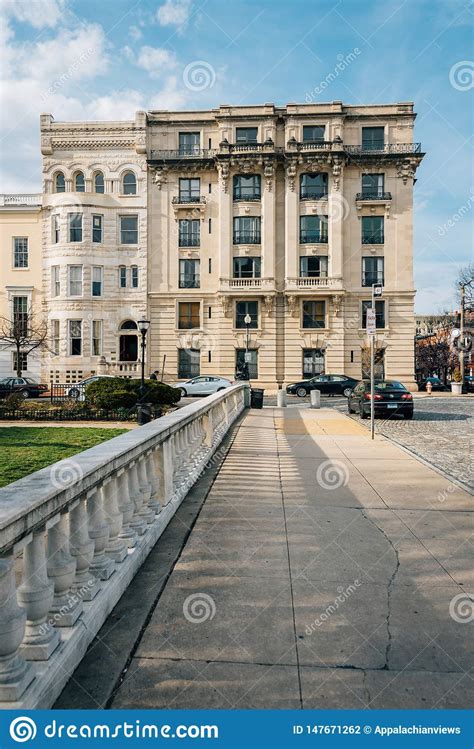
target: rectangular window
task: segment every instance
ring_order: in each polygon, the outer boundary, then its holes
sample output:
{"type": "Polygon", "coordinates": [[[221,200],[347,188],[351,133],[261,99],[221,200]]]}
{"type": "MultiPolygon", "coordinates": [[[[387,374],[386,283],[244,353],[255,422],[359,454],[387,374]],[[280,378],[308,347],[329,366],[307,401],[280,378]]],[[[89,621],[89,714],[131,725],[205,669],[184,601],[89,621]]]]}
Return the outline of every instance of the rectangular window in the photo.
{"type": "Polygon", "coordinates": [[[200,199],[200,178],[187,179],[189,178],[183,178],[179,180],[179,198],[180,202],[198,202],[200,199]]]}
{"type": "Polygon", "coordinates": [[[200,149],[200,132],[179,132],[179,155],[189,155],[198,154],[200,149]]]}
{"type": "Polygon", "coordinates": [[[25,337],[28,336],[28,296],[14,296],[12,301],[13,317],[13,335],[17,338],[21,336],[25,337]]]}
{"type": "Polygon", "coordinates": [[[120,216],[120,244],[138,244],[138,216],[120,216]]]}
{"type": "Polygon", "coordinates": [[[103,219],[102,215],[92,215],[92,239],[93,243],[102,243],[103,239],[103,232],[102,227],[103,223],[103,219]]]}
{"type": "Polygon", "coordinates": [[[362,127],[362,146],[364,150],[383,150],[384,146],[384,127],[362,127]]]}
{"type": "Polygon", "coordinates": [[[60,232],[59,217],[57,214],[53,214],[55,215],[52,215],[52,243],[55,244],[59,243],[60,239],[60,232]]]}
{"type": "Polygon", "coordinates": [[[82,352],[82,320],[69,320],[68,323],[69,345],[69,356],[81,356],[82,352]]]}
{"type": "Polygon", "coordinates": [[[51,346],[52,350],[55,355],[59,355],[60,351],[60,320],[51,320],[51,346]]]}
{"type": "Polygon", "coordinates": [[[83,270],[83,265],[69,265],[68,268],[68,296],[82,296],[83,270]]]}
{"type": "Polygon", "coordinates": [[[139,286],[139,275],[138,266],[131,266],[131,288],[138,288],[139,286]]]}
{"type": "Polygon", "coordinates": [[[325,318],[326,314],[325,305],[325,301],[303,301],[302,308],[303,313],[302,328],[325,328],[326,324],[325,318]]]}
{"type": "Polygon", "coordinates": [[[127,284],[127,271],[125,266],[120,266],[119,269],[119,288],[126,288],[127,284]]]}
{"type": "Polygon", "coordinates": [[[196,349],[178,349],[178,378],[183,379],[188,379],[200,376],[200,350],[196,349]]]}
{"type": "Polygon", "coordinates": [[[384,216],[363,216],[361,220],[362,234],[362,244],[384,244],[384,216]]]}
{"type": "MultiPolygon", "coordinates": [[[[375,304],[376,320],[376,328],[385,328],[385,301],[381,300],[376,300],[375,304]]],[[[372,301],[362,301],[362,328],[365,329],[366,327],[367,309],[372,306],[372,301]]]]}
{"type": "Polygon", "coordinates": [[[362,192],[363,196],[368,197],[381,197],[384,193],[384,174],[362,174],[362,192]]]}
{"type": "Polygon", "coordinates": [[[301,175],[300,180],[300,200],[320,199],[328,195],[328,173],[306,173],[301,175]]]}
{"type": "Polygon", "coordinates": [[[303,369],[302,374],[304,379],[308,379],[321,374],[324,373],[325,366],[324,351],[323,349],[303,349],[303,369]]]}
{"type": "Polygon", "coordinates": [[[249,379],[258,379],[258,349],[249,349],[248,352],[244,349],[236,349],[236,372],[240,372],[245,371],[245,365],[247,363],[249,379]],[[247,352],[249,361],[245,362],[246,356],[245,356],[247,352]]]}
{"type": "Polygon", "coordinates": [[[300,257],[300,278],[309,278],[314,277],[316,278],[327,277],[328,269],[328,256],[309,256],[307,257],[300,257]]]}
{"type": "Polygon", "coordinates": [[[362,257],[362,286],[366,287],[370,287],[374,284],[384,284],[384,257],[362,257]]]}
{"type": "Polygon", "coordinates": [[[235,306],[235,327],[238,329],[247,329],[247,322],[250,329],[258,329],[258,301],[238,301],[235,306]],[[247,314],[251,320],[246,322],[247,314]]]}
{"type": "Polygon", "coordinates": [[[21,352],[14,351],[12,358],[12,367],[14,372],[17,372],[19,369],[23,374],[28,368],[27,352],[21,352]]]}
{"type": "Polygon", "coordinates": [[[324,142],[325,132],[325,126],[321,125],[315,126],[303,126],[303,142],[310,143],[317,143],[324,142]]]}
{"type": "Polygon", "coordinates": [[[79,213],[80,214],[74,214],[70,213],[72,214],[68,214],[68,242],[82,242],[82,225],[83,215],[79,213]]]}
{"type": "Polygon", "coordinates": [[[92,356],[100,356],[102,353],[102,320],[93,320],[92,323],[91,348],[91,352],[92,356]]]}
{"type": "Polygon", "coordinates": [[[91,288],[91,292],[93,297],[98,297],[102,296],[103,276],[103,268],[100,266],[93,266],[92,269],[91,288]]]}
{"type": "Polygon", "coordinates": [[[212,220],[210,217],[208,220],[208,232],[209,234],[212,233],[212,220]]]}
{"type": "Polygon", "coordinates": [[[261,198],[261,176],[256,174],[252,175],[235,175],[233,178],[233,197],[234,201],[244,200],[255,201],[259,201],[261,198]]]}
{"type": "Polygon", "coordinates": [[[304,244],[311,243],[328,243],[328,216],[310,215],[306,215],[304,216],[300,216],[300,243],[304,244]]]}
{"type": "Polygon", "coordinates": [[[233,238],[234,244],[261,244],[261,218],[257,216],[240,216],[238,217],[234,217],[233,224],[233,238]]]}
{"type": "Polygon", "coordinates": [[[181,259],[179,262],[179,288],[200,288],[200,261],[192,259],[191,260],[181,259]]]}
{"type": "Polygon", "coordinates": [[[200,219],[179,219],[179,247],[196,247],[200,246],[200,219]]]}
{"type": "Polygon", "coordinates": [[[258,127],[236,127],[236,144],[253,143],[257,143],[258,131],[258,127]]]}
{"type": "Polygon", "coordinates": [[[13,266],[15,269],[24,268],[28,268],[28,237],[14,237],[13,258],[13,266]]]}
{"type": "Polygon", "coordinates": [[[200,328],[200,302],[180,302],[178,305],[178,329],[189,329],[200,328]]]}
{"type": "Polygon", "coordinates": [[[56,265],[51,267],[51,291],[52,297],[58,297],[60,294],[60,265],[56,265]]]}
{"type": "Polygon", "coordinates": [[[261,257],[235,257],[233,260],[233,278],[261,278],[261,257]]]}

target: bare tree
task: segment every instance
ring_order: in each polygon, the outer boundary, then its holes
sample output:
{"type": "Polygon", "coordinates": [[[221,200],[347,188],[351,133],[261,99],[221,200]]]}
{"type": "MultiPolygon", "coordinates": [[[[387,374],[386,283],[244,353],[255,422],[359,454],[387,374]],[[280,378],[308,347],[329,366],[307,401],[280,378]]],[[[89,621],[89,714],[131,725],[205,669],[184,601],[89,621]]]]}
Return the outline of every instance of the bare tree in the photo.
{"type": "Polygon", "coordinates": [[[462,285],[464,288],[464,306],[465,310],[472,310],[474,307],[474,263],[471,263],[460,269],[456,282],[456,288],[458,301],[460,301],[460,291],[462,285]]]}
{"type": "Polygon", "coordinates": [[[16,354],[16,375],[21,378],[23,369],[23,357],[29,355],[33,350],[49,349],[47,344],[48,338],[48,329],[46,321],[34,313],[32,309],[24,311],[15,312],[12,319],[0,317],[0,350],[13,350],[16,354]]]}
{"type": "Polygon", "coordinates": [[[448,374],[457,364],[457,358],[452,347],[451,332],[456,323],[456,317],[446,313],[442,315],[436,315],[426,318],[427,334],[417,337],[415,344],[415,355],[416,371],[420,377],[425,378],[432,375],[437,375],[442,381],[446,382],[448,374]]]}

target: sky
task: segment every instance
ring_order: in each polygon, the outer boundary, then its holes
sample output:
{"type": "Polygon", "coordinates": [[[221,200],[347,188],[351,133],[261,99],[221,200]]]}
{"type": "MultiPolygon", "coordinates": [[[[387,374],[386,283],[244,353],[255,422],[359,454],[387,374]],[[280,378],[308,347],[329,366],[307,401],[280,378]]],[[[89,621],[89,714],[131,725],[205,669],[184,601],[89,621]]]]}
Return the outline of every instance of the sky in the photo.
{"type": "Polygon", "coordinates": [[[432,314],[455,307],[455,281],[460,268],[472,261],[473,171],[472,167],[474,67],[473,32],[474,4],[463,0],[272,0],[11,0],[0,0],[0,35],[2,43],[0,93],[0,192],[40,192],[42,179],[39,140],[39,113],[48,111],[58,120],[89,120],[132,119],[137,109],[204,109],[226,104],[242,104],[343,101],[346,105],[414,101],[417,114],[414,139],[421,142],[426,155],[418,171],[414,194],[414,260],[417,313],[432,314]]]}

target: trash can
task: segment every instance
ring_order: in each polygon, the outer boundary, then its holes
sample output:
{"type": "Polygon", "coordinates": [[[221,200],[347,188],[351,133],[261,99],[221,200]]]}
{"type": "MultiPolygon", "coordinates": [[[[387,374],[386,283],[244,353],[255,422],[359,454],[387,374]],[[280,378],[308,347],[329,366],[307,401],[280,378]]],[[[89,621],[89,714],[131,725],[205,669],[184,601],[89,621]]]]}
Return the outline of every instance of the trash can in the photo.
{"type": "Polygon", "coordinates": [[[144,403],[142,404],[138,404],[137,411],[137,421],[140,426],[149,423],[152,419],[152,404],[148,403],[144,403]]]}
{"type": "Polygon", "coordinates": [[[251,408],[263,409],[264,389],[251,388],[251,408]]]}

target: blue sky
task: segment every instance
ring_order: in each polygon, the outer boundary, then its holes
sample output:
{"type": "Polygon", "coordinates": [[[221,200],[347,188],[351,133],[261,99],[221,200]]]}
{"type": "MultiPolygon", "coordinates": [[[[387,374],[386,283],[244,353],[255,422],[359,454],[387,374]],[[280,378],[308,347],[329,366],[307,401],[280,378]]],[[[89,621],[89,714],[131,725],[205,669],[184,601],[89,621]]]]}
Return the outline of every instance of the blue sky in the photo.
{"type": "Polygon", "coordinates": [[[41,171],[39,144],[39,112],[51,112],[57,120],[131,118],[137,109],[209,108],[224,103],[276,103],[341,100],[349,104],[403,101],[414,101],[418,116],[414,132],[427,154],[419,171],[415,192],[415,281],[418,313],[435,313],[454,305],[454,282],[459,268],[472,260],[473,174],[472,170],[474,53],[473,44],[474,5],[464,0],[364,0],[275,0],[271,2],[235,0],[1,0],[0,31],[3,47],[0,93],[2,107],[1,192],[40,191],[41,171]],[[355,59],[331,80],[337,63],[356,50],[355,59]],[[315,88],[323,91],[314,97],[315,88]]]}

